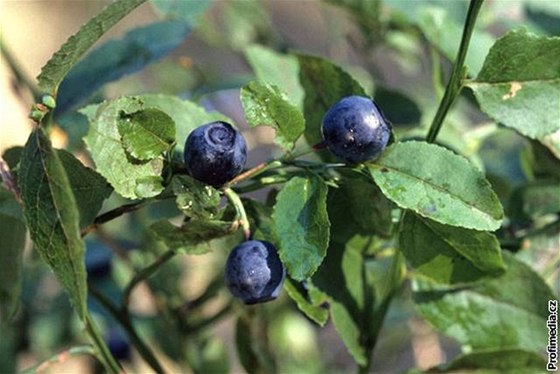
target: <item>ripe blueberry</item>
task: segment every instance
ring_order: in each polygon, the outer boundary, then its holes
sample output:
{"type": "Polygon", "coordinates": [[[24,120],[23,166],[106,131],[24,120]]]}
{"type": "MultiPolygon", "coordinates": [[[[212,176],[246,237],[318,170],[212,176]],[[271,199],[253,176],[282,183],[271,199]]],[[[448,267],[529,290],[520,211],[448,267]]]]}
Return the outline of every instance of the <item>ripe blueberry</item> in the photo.
{"type": "Polygon", "coordinates": [[[246,304],[252,304],[259,303],[275,299],[279,294],[283,284],[285,276],[285,270],[278,256],[276,249],[271,243],[265,241],[251,240],[242,243],[234,248],[229,255],[226,263],[225,276],[226,285],[232,294],[236,297],[240,298],[246,304]]]}
{"type": "Polygon", "coordinates": [[[110,351],[114,358],[120,361],[123,360],[129,360],[131,357],[131,350],[129,341],[125,334],[121,330],[117,328],[110,328],[106,334],[105,340],[110,351]]]}
{"type": "Polygon", "coordinates": [[[247,156],[247,149],[245,140],[242,135],[229,124],[221,121],[216,121],[199,127],[192,131],[187,138],[184,153],[184,158],[188,172],[193,178],[215,187],[220,187],[241,172],[245,164],[247,156]]]}
{"type": "Polygon", "coordinates": [[[113,255],[109,248],[99,242],[88,242],[86,246],[87,250],[85,256],[85,264],[88,277],[90,280],[99,279],[104,279],[110,275],[112,268],[112,259],[113,255]]]}
{"type": "Polygon", "coordinates": [[[350,163],[358,163],[373,159],[381,153],[388,143],[391,131],[389,122],[384,116],[381,111],[371,99],[358,96],[350,96],[342,99],[331,107],[323,117],[322,130],[323,137],[329,150],[338,157],[350,163]]]}

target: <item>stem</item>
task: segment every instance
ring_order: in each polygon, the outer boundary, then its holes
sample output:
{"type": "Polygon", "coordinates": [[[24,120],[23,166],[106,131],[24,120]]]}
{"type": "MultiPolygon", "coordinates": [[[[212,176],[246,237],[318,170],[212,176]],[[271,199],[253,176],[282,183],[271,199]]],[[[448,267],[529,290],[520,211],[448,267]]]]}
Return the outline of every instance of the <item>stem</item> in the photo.
{"type": "Polygon", "coordinates": [[[121,206],[107,212],[96,217],[93,223],[86,227],[81,231],[81,236],[84,237],[96,228],[101,225],[112,220],[117,218],[126,213],[135,211],[143,207],[148,201],[140,201],[121,206]]]}
{"type": "Polygon", "coordinates": [[[34,101],[39,101],[41,98],[41,93],[35,85],[20,68],[14,57],[13,57],[11,53],[5,46],[2,40],[0,38],[0,52],[4,57],[7,63],[15,78],[18,85],[28,88],[32,95],[33,95],[34,101]]]}
{"type": "Polygon", "coordinates": [[[175,250],[168,250],[159,257],[150,265],[140,270],[132,279],[127,286],[124,291],[123,298],[123,309],[127,307],[129,303],[130,295],[135,287],[141,282],[148,278],[152,275],[164,264],[172,258],[176,254],[175,250]]]}
{"type": "Polygon", "coordinates": [[[226,316],[230,313],[233,307],[233,303],[229,302],[220,310],[210,317],[195,324],[186,326],[185,331],[183,332],[193,335],[203,329],[214,324],[216,322],[226,316]]]}
{"type": "Polygon", "coordinates": [[[230,202],[234,207],[236,211],[237,220],[243,229],[244,236],[246,240],[249,240],[251,236],[250,226],[249,225],[249,221],[243,204],[239,196],[232,189],[228,187],[223,192],[230,202]]]}
{"type": "Polygon", "coordinates": [[[426,138],[427,142],[432,143],[434,142],[443,124],[443,122],[449,110],[461,91],[463,83],[463,79],[464,63],[470,40],[474,27],[478,13],[482,5],[484,0],[471,0],[469,7],[461,41],[456,59],[452,69],[452,73],[446,88],[443,98],[440,103],[438,110],[433,120],[426,138]]]}
{"type": "Polygon", "coordinates": [[[264,162],[253,167],[238,175],[229,182],[227,183],[226,188],[229,188],[229,186],[233,185],[249,178],[254,177],[266,171],[282,166],[282,162],[275,160],[271,160],[273,161],[264,162]]]}
{"type": "Polygon", "coordinates": [[[154,354],[150,349],[138,335],[131,322],[129,314],[125,311],[123,314],[110,300],[92,285],[88,284],[88,289],[91,295],[116,319],[126,332],[131,342],[145,361],[149,364],[156,373],[164,373],[164,371],[154,354]]]}
{"type": "Polygon", "coordinates": [[[117,374],[122,372],[122,369],[119,364],[112,355],[108,348],[97,327],[94,321],[89,313],[86,316],[85,326],[87,333],[97,349],[97,356],[105,368],[109,373],[117,374]]]}
{"type": "Polygon", "coordinates": [[[22,371],[21,374],[31,374],[43,372],[47,370],[51,365],[59,363],[64,363],[67,359],[71,357],[75,357],[84,355],[88,355],[96,357],[96,352],[94,348],[90,345],[79,346],[73,347],[61,352],[50,358],[40,363],[22,371]]]}

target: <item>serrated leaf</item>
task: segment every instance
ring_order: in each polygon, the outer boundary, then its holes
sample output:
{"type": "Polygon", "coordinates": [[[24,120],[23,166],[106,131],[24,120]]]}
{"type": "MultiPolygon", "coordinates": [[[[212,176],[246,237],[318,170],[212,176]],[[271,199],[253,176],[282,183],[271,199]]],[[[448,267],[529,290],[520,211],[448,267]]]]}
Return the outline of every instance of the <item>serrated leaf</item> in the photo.
{"type": "Polygon", "coordinates": [[[286,184],[278,195],[274,209],[273,218],[279,244],[278,252],[281,260],[285,266],[287,271],[293,279],[301,281],[311,276],[316,270],[325,256],[329,240],[329,222],[326,209],[327,187],[321,179],[310,174],[308,178],[294,177],[286,184]]]}
{"type": "Polygon", "coordinates": [[[186,140],[191,131],[200,126],[210,122],[219,121],[224,121],[233,124],[233,121],[219,112],[208,112],[201,106],[193,102],[181,99],[175,96],[159,94],[141,95],[139,98],[144,103],[145,107],[152,107],[160,110],[172,118],[175,123],[176,129],[176,144],[174,151],[181,154],[183,153],[186,140]]]}
{"type": "Polygon", "coordinates": [[[473,91],[483,111],[499,122],[518,131],[524,135],[534,139],[540,138],[560,129],[560,103],[558,99],[560,95],[560,37],[543,37],[529,33],[524,29],[511,31],[497,41],[491,49],[476,80],[467,84],[473,91]]]}
{"type": "Polygon", "coordinates": [[[289,296],[296,304],[299,310],[300,310],[309,318],[321,326],[324,326],[328,318],[328,310],[320,305],[314,303],[304,295],[308,292],[303,287],[289,277],[287,277],[285,282],[284,287],[289,296]]]}
{"type": "Polygon", "coordinates": [[[304,92],[299,81],[299,66],[297,58],[292,55],[284,55],[260,45],[253,45],[245,49],[245,55],[255,74],[258,80],[278,87],[287,94],[290,101],[293,104],[300,110],[303,106],[304,92]]]}
{"type": "Polygon", "coordinates": [[[95,49],[74,66],[60,84],[55,115],[59,115],[81,103],[105,84],[138,71],[162,58],[181,44],[189,33],[190,27],[185,21],[176,20],[153,23],[136,28],[126,33],[122,39],[112,39],[95,49]]]}
{"type": "Polygon", "coordinates": [[[109,29],[120,20],[146,0],[120,0],[110,4],[106,7],[97,15],[88,21],[76,34],[72,35],[52,57],[42,69],[40,75],[37,77],[40,89],[55,96],[61,82],[82,55],[109,29]]]}
{"type": "Polygon", "coordinates": [[[18,309],[22,286],[22,269],[23,251],[25,246],[27,229],[23,221],[23,214],[14,197],[9,191],[0,186],[0,324],[13,318],[18,309]]]}
{"type": "Polygon", "coordinates": [[[173,192],[176,196],[176,200],[177,206],[187,217],[201,219],[216,219],[220,212],[219,208],[221,197],[218,190],[187,175],[175,175],[172,181],[172,186],[173,192]]]}
{"type": "Polygon", "coordinates": [[[260,125],[266,125],[272,127],[276,130],[275,142],[288,151],[292,150],[295,143],[305,129],[305,121],[300,111],[290,103],[287,97],[277,86],[256,82],[252,82],[241,88],[241,101],[248,124],[253,127],[260,125]]]}
{"type": "Polygon", "coordinates": [[[505,271],[505,266],[502,259],[500,245],[495,236],[487,232],[472,230],[444,225],[435,222],[410,213],[405,216],[399,239],[399,247],[412,267],[421,274],[438,282],[445,283],[451,283],[472,282],[486,277],[499,275],[505,271]]]}
{"type": "Polygon", "coordinates": [[[42,128],[38,128],[32,132],[25,146],[20,164],[19,186],[21,190],[21,196],[24,203],[24,212],[29,231],[36,248],[42,258],[51,268],[62,286],[68,293],[73,304],[81,319],[85,319],[87,309],[86,304],[87,292],[84,259],[85,248],[80,236],[79,223],[79,213],[68,177],[57,153],[52,147],[42,128]]]}
{"type": "Polygon", "coordinates": [[[66,172],[73,193],[75,198],[80,217],[80,227],[84,228],[92,223],[102,206],[104,200],[109,197],[113,190],[109,183],[100,175],[90,168],[85,166],[70,153],[63,150],[58,150],[57,152],[66,172]]]}
{"type": "Polygon", "coordinates": [[[175,139],[175,124],[172,118],[160,110],[155,108],[146,108],[146,109],[131,113],[123,113],[117,120],[117,127],[122,139],[123,145],[129,154],[139,160],[151,160],[165,152],[169,151],[175,139]]]}
{"type": "Polygon", "coordinates": [[[144,109],[144,102],[138,98],[130,97],[124,97],[98,105],[88,106],[80,111],[89,118],[90,126],[88,134],[84,139],[95,163],[97,171],[110,183],[117,193],[126,198],[145,198],[154,196],[163,191],[161,174],[163,167],[163,157],[158,157],[151,160],[142,162],[137,160],[131,159],[124,148],[118,128],[118,123],[123,113],[128,114],[134,113],[144,109]]]}
{"type": "Polygon", "coordinates": [[[499,201],[482,172],[469,163],[466,159],[442,147],[424,142],[411,141],[396,144],[387,148],[379,159],[368,166],[373,178],[384,194],[402,208],[413,210],[420,215],[444,224],[480,230],[492,231],[499,227],[503,217],[503,210],[499,201]]]}
{"type": "Polygon", "coordinates": [[[233,233],[231,222],[215,220],[195,220],[185,221],[180,227],[172,224],[167,220],[162,220],[156,222],[149,227],[156,235],[160,239],[164,241],[168,248],[186,254],[203,254],[209,252],[210,248],[201,244],[210,240],[231,234],[233,233]]]}
{"type": "Polygon", "coordinates": [[[413,286],[415,302],[421,315],[439,331],[454,338],[461,343],[466,350],[475,349],[519,348],[538,352],[547,346],[548,336],[546,325],[548,314],[548,301],[556,298],[542,279],[527,266],[505,251],[503,255],[507,270],[502,276],[470,285],[446,288],[427,281],[415,280],[413,286]]]}
{"type": "Polygon", "coordinates": [[[458,356],[449,363],[426,371],[432,373],[462,373],[466,374],[470,373],[485,374],[501,373],[508,374],[541,374],[548,363],[539,354],[521,349],[510,349],[496,350],[495,349],[476,351],[458,356]]]}
{"type": "Polygon", "coordinates": [[[303,55],[297,55],[300,67],[300,81],[305,91],[304,108],[304,112],[306,124],[304,135],[310,145],[314,145],[322,141],[321,128],[323,117],[330,107],[344,97],[354,95],[367,96],[363,89],[357,81],[353,79],[351,75],[329,61],[321,58],[303,55]]]}

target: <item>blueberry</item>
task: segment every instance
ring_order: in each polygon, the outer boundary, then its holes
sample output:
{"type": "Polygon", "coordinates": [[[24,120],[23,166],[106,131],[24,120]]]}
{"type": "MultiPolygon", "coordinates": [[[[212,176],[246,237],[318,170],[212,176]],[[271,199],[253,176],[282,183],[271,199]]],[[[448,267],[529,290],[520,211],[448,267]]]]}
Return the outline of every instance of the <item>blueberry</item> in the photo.
{"type": "Polygon", "coordinates": [[[328,148],[334,155],[350,163],[358,163],[373,159],[381,153],[389,141],[391,130],[390,124],[372,99],[358,96],[350,96],[342,99],[328,110],[323,119],[322,129],[323,137],[328,148]]]}
{"type": "Polygon", "coordinates": [[[285,270],[278,256],[276,249],[271,243],[265,241],[251,240],[242,243],[234,248],[229,255],[226,263],[225,276],[226,285],[232,294],[236,297],[240,298],[246,304],[255,304],[275,299],[279,294],[283,284],[285,276],[285,270]]]}
{"type": "Polygon", "coordinates": [[[87,242],[86,245],[85,264],[88,278],[92,280],[97,279],[102,279],[107,277],[110,275],[112,268],[112,261],[113,253],[102,243],[96,241],[92,242],[87,242]]]}
{"type": "Polygon", "coordinates": [[[199,127],[192,131],[187,138],[185,146],[184,157],[188,173],[194,178],[200,181],[215,187],[221,186],[232,179],[243,170],[247,156],[247,149],[245,140],[242,135],[229,124],[221,121],[216,121],[199,127]]]}
{"type": "Polygon", "coordinates": [[[123,360],[129,360],[131,357],[131,350],[129,341],[126,335],[118,328],[110,328],[106,334],[105,339],[107,345],[110,351],[114,358],[120,361],[123,360]]]}

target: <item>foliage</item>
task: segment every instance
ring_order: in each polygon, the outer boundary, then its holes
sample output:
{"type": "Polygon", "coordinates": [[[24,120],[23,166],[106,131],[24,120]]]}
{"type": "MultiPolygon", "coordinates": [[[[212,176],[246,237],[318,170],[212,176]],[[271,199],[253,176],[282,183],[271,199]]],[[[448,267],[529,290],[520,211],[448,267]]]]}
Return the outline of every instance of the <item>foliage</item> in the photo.
{"type": "Polygon", "coordinates": [[[54,306],[38,285],[49,277],[45,264],[59,281],[90,340],[86,343],[69,323],[70,307],[63,303],[44,317],[58,331],[36,345],[45,358],[67,345],[69,355],[93,354],[109,373],[122,371],[102,336],[117,324],[145,362],[156,372],[166,371],[161,363],[169,361],[196,372],[227,372],[239,363],[249,372],[335,372],[316,342],[317,326],[335,329],[361,373],[381,368],[382,337],[403,320],[422,318],[434,331],[452,338],[462,351],[450,361],[422,372],[540,372],[546,368],[542,353],[547,347],[547,302],[558,297],[560,214],[560,146],[560,38],[547,20],[560,18],[558,12],[538,8],[530,1],[520,3],[527,15],[526,24],[500,21],[496,2],[482,5],[482,1],[333,1],[313,3],[333,23],[355,24],[349,35],[325,36],[350,48],[357,43],[358,60],[345,59],[284,38],[267,12],[273,11],[260,2],[153,1],[160,21],[130,30],[122,39],[106,41],[83,58],[83,54],[111,27],[144,1],[120,0],[109,5],[68,40],[42,69],[37,85],[48,97],[31,108],[35,126],[25,146],[7,150],[1,158],[0,217],[0,330],[0,357],[0,371],[13,371],[20,333],[13,326],[38,329],[36,298],[54,306]],[[230,114],[245,135],[256,131],[255,126],[264,125],[274,128],[274,154],[218,189],[187,176],[181,156],[187,135],[198,126],[217,120],[235,122],[212,108],[212,95],[235,90],[237,110],[245,117],[230,114]],[[355,165],[341,163],[322,147],[321,121],[329,106],[348,95],[372,96],[394,126],[390,144],[377,159],[355,165]],[[228,251],[250,236],[273,243],[287,272],[284,294],[275,302],[247,307],[224,292],[223,267],[228,251]],[[159,72],[177,64],[171,55],[190,32],[210,50],[226,51],[229,58],[245,59],[247,74],[216,73],[195,59],[184,67],[194,78],[179,94],[163,88],[160,93],[104,97],[104,85],[144,69],[157,80],[159,72]],[[234,317],[238,358],[230,362],[227,349],[209,328],[225,317],[234,317]],[[85,254],[100,246],[115,251],[97,272],[86,268],[85,254]],[[138,285],[143,281],[154,308],[144,316],[131,306],[138,285]],[[67,132],[72,150],[54,149],[50,137],[58,124],[67,132]],[[406,76],[417,60],[432,63],[426,80],[406,76]],[[402,78],[392,81],[383,76],[383,57],[402,78]],[[39,259],[24,258],[27,230],[39,259]],[[178,283],[193,273],[198,277],[185,283],[188,290],[178,283]],[[68,128],[87,122],[87,131],[68,128]]]}

